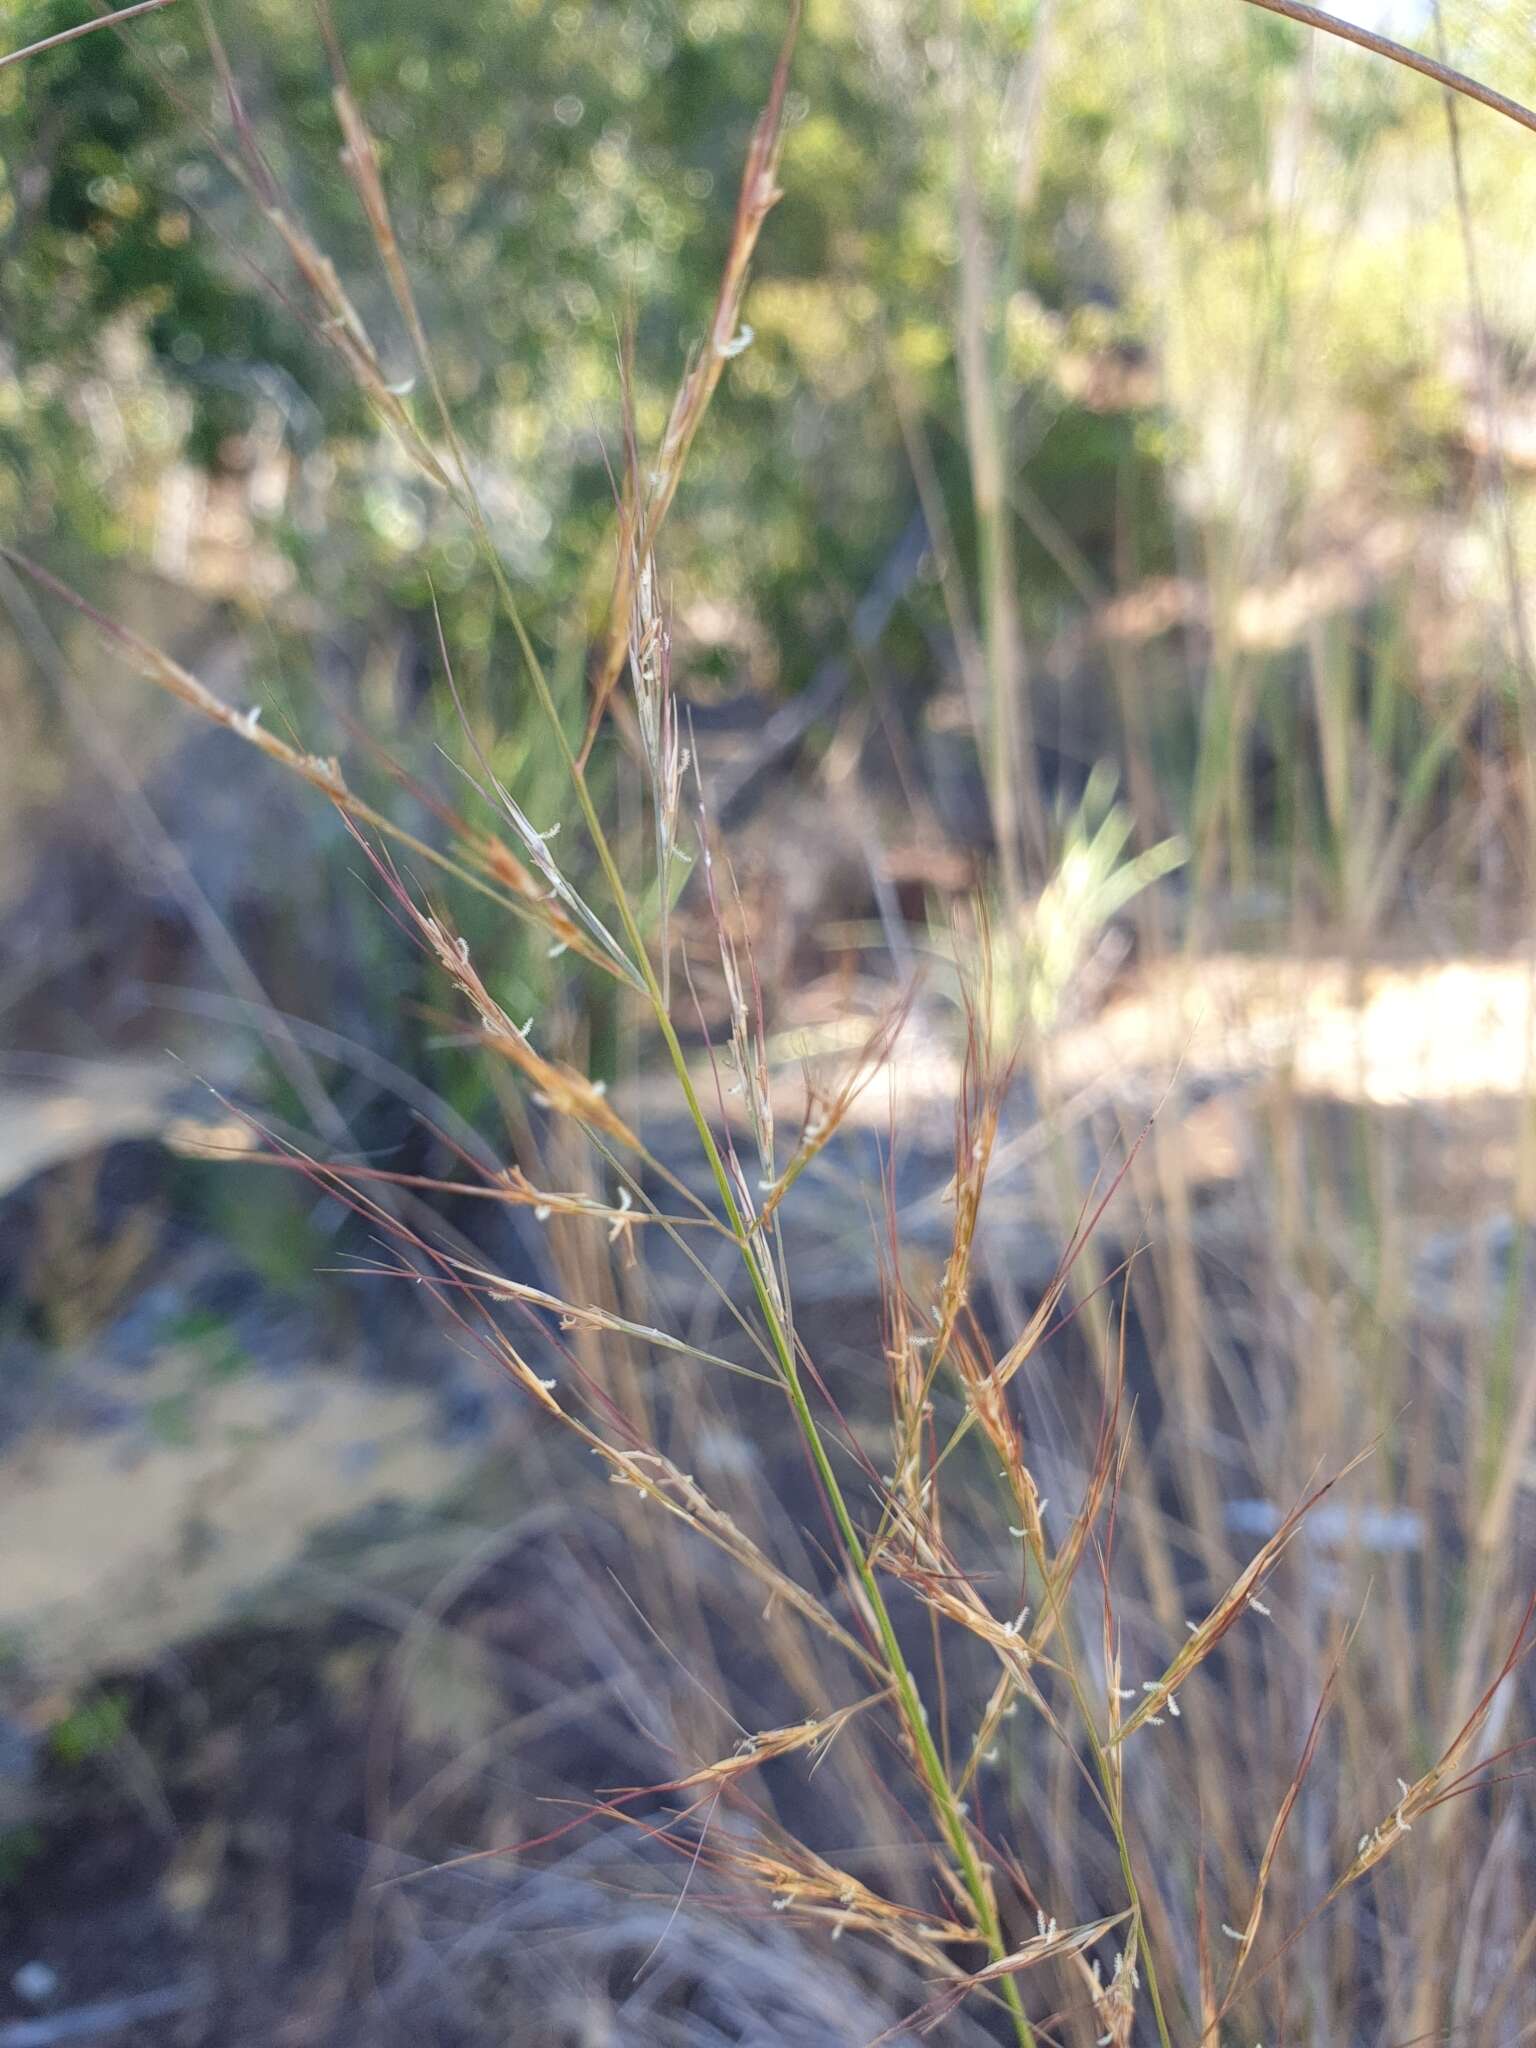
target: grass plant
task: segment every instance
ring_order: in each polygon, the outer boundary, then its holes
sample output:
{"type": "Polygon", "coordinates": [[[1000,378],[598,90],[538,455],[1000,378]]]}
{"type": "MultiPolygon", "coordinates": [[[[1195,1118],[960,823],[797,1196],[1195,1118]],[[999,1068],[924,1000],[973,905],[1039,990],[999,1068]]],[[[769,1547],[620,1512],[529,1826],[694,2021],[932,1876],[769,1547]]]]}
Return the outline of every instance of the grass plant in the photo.
{"type": "MultiPolygon", "coordinates": [[[[377,1271],[418,1287],[613,1483],[654,1631],[690,1679],[690,1751],[648,1784],[593,1794],[518,1854],[551,1857],[579,1827],[629,1831],[676,1853],[680,1897],[699,1886],[897,1961],[918,2031],[973,2024],[1020,2042],[1523,2040],[1536,2020],[1521,1665],[1534,1637],[1522,1500],[1536,1399],[1519,1340],[1415,1363],[1411,1424],[1390,1371],[1407,1279],[1391,1184],[1400,1162],[1364,1123],[1360,1151],[1333,1167],[1306,1104],[1281,1082],[1263,1105],[1268,1166],[1246,1221],[1254,1272],[1223,1280],[1193,1250],[1193,1189],[1163,1120],[1137,1124],[1086,1174],[1050,1064],[1050,1028],[1092,932],[1177,863],[1172,840],[1126,853],[1131,826],[1100,776],[1063,832],[1035,789],[996,372],[986,345],[991,256],[961,147],[961,358],[981,554],[980,638],[989,722],[988,781],[1006,861],[992,930],[972,951],[945,1251],[936,1265],[908,1243],[893,1171],[874,1219],[882,1277],[881,1386],[825,1362],[807,1335],[790,1214],[900,1052],[908,1004],[897,997],[859,1058],[785,1129],[756,972],[726,847],[712,828],[671,674],[664,531],[724,368],[746,339],[741,308],[754,251],[777,199],[794,20],[746,154],[721,285],[657,446],[630,424],[618,456],[611,600],[581,720],[561,709],[496,543],[396,238],[377,148],[327,22],[343,163],[416,364],[419,400],[403,392],[334,266],[283,193],[205,8],[226,118],[208,140],[290,262],[294,313],[330,346],[421,476],[456,508],[523,658],[516,681],[544,717],[565,778],[566,816],[531,817],[466,715],[466,812],[434,802],[440,837],[408,831],[348,787],[341,765],[280,736],[11,549],[5,557],[155,685],[308,785],[347,820],[384,908],[435,965],[463,1027],[524,1098],[533,1161],[442,1182],[272,1144],[267,1157],[344,1200],[380,1239],[377,1271]],[[701,1172],[691,1178],[564,1045],[508,1012],[454,916],[467,890],[613,986],[630,1029],[663,1060],[701,1172]],[[1056,1153],[1063,1254],[1037,1299],[1009,1286],[1006,1239],[983,1231],[987,1186],[1027,1072],[1056,1153]],[[456,1190],[527,1211],[546,1232],[557,1285],[497,1272],[389,1197],[400,1188],[425,1197],[456,1190]],[[709,1427],[737,1399],[798,1450],[803,1503],[711,1485],[709,1427]],[[709,1596],[804,1711],[758,1725],[701,1617],[702,1555],[725,1564],[737,1590],[709,1596]],[[836,1779],[865,1829],[844,1851],[791,1824],[813,1773],[836,1779]],[[602,748],[620,748],[645,781],[647,832],[620,831],[592,772],[602,748]],[[1371,1567],[1361,1517],[1406,1506],[1419,1517],[1423,1551],[1371,1567]],[[1228,1513],[1233,1473],[1261,1475],[1271,1517],[1249,1542],[1228,1513]],[[696,1311],[674,1316],[648,1268],[659,1246],[692,1277],[696,1311]],[[707,913],[716,959],[694,957],[672,909],[682,896],[707,913]],[[1128,1360],[1146,1347],[1161,1414],[1148,1412],[1128,1360]],[[724,1033],[704,1024],[703,977],[724,988],[724,1033]],[[1153,1216],[1128,1236],[1106,1250],[1106,1216],[1153,1216]],[[1247,1318],[1247,1357],[1224,1335],[1234,1300],[1247,1318]]],[[[1329,642],[1317,640],[1312,677],[1321,747],[1315,848],[1347,929],[1369,933],[1461,710],[1423,739],[1395,809],[1385,799],[1396,684],[1386,671],[1360,714],[1329,642]]],[[[1212,695],[1195,800],[1194,889],[1211,891],[1242,836],[1243,726],[1262,696],[1253,671],[1212,695]]]]}

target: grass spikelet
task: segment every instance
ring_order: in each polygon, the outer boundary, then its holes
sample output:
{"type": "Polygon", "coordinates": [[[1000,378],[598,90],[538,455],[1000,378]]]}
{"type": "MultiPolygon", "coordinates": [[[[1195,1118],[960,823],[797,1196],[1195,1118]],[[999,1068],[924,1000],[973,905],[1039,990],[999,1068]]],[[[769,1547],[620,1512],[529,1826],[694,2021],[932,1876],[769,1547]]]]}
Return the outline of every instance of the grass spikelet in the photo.
{"type": "Polygon", "coordinates": [[[476,1016],[480,1043],[520,1071],[541,1104],[632,1150],[639,1149],[639,1140],[606,1099],[602,1089],[569,1063],[549,1059],[534,1049],[529,1028],[516,1024],[492,995],[475,966],[466,940],[453,929],[445,911],[430,911],[418,905],[392,862],[376,853],[354,828],[354,832],[407,928],[413,931],[447,974],[476,1016]]]}
{"type": "Polygon", "coordinates": [[[705,341],[686,367],[658,447],[643,472],[635,459],[620,513],[615,579],[605,643],[591,676],[592,705],[580,759],[586,761],[614,689],[632,656],[634,611],[639,585],[653,575],[656,543],[680,484],[689,453],[711,403],[726,363],[752,339],[741,327],[741,307],[755,250],[766,220],[782,195],[778,183],[790,68],[800,26],[801,0],[791,0],[782,44],[767,98],[748,145],[728,249],[705,341]]]}
{"type": "Polygon", "coordinates": [[[1120,1727],[1114,1740],[1122,1743],[1166,1709],[1188,1677],[1204,1662],[1228,1631],[1254,1606],[1265,1613],[1259,1594],[1275,1564],[1299,1532],[1305,1517],[1338,1485],[1372,1456],[1371,1446],[1358,1453],[1289,1512],[1284,1520],[1204,1619],[1193,1626],[1172,1662],[1156,1680],[1148,1682],[1141,1703],[1120,1727]]]}

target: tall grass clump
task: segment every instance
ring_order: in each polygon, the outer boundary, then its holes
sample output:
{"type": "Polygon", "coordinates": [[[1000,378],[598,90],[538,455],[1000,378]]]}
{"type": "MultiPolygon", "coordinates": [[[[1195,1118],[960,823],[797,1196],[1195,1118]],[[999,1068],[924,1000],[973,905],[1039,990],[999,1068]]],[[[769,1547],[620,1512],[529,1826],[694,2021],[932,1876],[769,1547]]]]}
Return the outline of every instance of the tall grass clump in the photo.
{"type": "MultiPolygon", "coordinates": [[[[881,1277],[878,1378],[817,1355],[790,1218],[861,1102],[899,1069],[906,1004],[896,1001],[847,1070],[787,1120],[729,850],[714,832],[672,678],[663,538],[689,456],[743,327],[749,264],[778,197],[794,21],[747,148],[719,290],[656,446],[644,447],[628,403],[616,467],[611,596],[582,720],[564,711],[532,637],[450,405],[395,231],[377,147],[324,14],[344,166],[417,371],[405,392],[347,288],[282,189],[206,12],[224,113],[204,137],[287,259],[290,308],[334,354],[403,453],[460,518],[522,659],[505,689],[531,698],[561,764],[568,816],[532,815],[466,720],[473,815],[433,801],[440,834],[410,831],[350,788],[341,764],[280,736],[20,555],[7,557],[56,600],[84,612],[141,675],[314,789],[346,819],[383,906],[434,965],[483,1058],[521,1091],[541,1140],[517,1165],[436,1182],[275,1146],[270,1154],[350,1205],[386,1247],[377,1270],[419,1288],[611,1482],[650,1625],[702,1694],[676,1715],[679,1754],[647,1785],[599,1791],[506,1854],[551,1858],[577,1829],[600,1827],[676,1855],[679,1891],[888,1957],[916,2029],[1106,2044],[1440,2037],[1513,2042],[1533,2024],[1530,1874],[1516,1704],[1533,1618],[1510,1560],[1517,1453],[1491,1442],[1476,1481],[1483,1541],[1457,1568],[1469,1615],[1449,1670],[1425,1674],[1430,1589],[1397,1575],[1360,1603],[1307,1528],[1347,1529],[1393,1416],[1336,1409],[1323,1443],[1211,1342],[1205,1280],[1175,1249],[1143,1255],[1137,1219],[1112,1257],[1102,1247],[1105,1218],[1180,1207],[1155,1128],[1079,1179],[1076,1155],[1056,1154],[1064,1249],[1048,1284],[1006,1318],[1008,1238],[984,1229],[989,1176],[1009,1144],[1021,1070],[1051,1099],[1047,1029],[1093,929],[1179,861],[1171,839],[1127,855],[1130,826],[1102,777],[1064,828],[1036,789],[984,301],[995,285],[967,156],[969,102],[958,74],[961,376],[973,466],[987,775],[1003,858],[998,908],[972,938],[943,1256],[908,1242],[891,1141],[872,1225],[881,1277]],[[698,1171],[688,1171],[540,1020],[512,1016],[454,914],[460,891],[489,902],[616,993],[630,1029],[660,1051],[698,1171]],[[393,1200],[459,1189],[527,1213],[548,1235],[548,1285],[497,1270],[393,1200]],[[711,1475],[713,1420],[730,1405],[796,1457],[758,1463],[759,1490],[711,1475]],[[1214,1469],[1235,1439],[1274,1503],[1268,1520],[1234,1535],[1214,1469]],[[646,831],[624,828],[594,770],[616,748],[644,779],[646,831]],[[1160,1318],[1137,1318],[1142,1263],[1157,1269],[1160,1318]],[[713,961],[685,942],[678,904],[713,934],[713,961]],[[736,1590],[697,1592],[711,1554],[736,1590]],[[782,1719],[752,1718],[758,1697],[799,1704],[782,1719]],[[654,1284],[665,1253],[689,1294],[654,1284]]],[[[1257,1242],[1282,1294],[1321,1251],[1296,1161],[1257,1242]]],[[[1348,1338],[1297,1310],[1296,1349],[1343,1371],[1348,1338]]],[[[1336,866],[1356,908],[1372,886],[1345,845],[1336,866]]],[[[1338,693],[1321,650],[1315,681],[1326,733],[1338,693]]],[[[1330,828],[1352,824],[1342,781],[1330,778],[1330,828]]],[[[1374,809],[1362,825],[1375,863],[1391,854],[1374,809]]]]}

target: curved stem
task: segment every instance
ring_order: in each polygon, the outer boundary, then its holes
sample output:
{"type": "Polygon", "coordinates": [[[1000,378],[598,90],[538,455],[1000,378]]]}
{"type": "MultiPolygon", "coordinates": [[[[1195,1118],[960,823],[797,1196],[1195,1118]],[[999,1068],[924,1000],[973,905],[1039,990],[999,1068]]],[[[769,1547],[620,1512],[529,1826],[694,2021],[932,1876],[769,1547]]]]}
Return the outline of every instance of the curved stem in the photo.
{"type": "Polygon", "coordinates": [[[1329,14],[1300,0],[1245,0],[1249,4],[1352,43],[1410,69],[1501,114],[1532,131],[1536,131],[1536,112],[1474,79],[1410,47],[1329,14]]]}

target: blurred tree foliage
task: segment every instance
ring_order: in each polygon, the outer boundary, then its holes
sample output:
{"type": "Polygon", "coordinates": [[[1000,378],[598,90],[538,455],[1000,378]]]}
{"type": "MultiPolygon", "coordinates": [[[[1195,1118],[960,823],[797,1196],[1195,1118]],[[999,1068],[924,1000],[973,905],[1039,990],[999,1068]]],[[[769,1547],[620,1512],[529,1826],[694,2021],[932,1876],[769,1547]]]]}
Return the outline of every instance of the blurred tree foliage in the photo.
{"type": "MultiPolygon", "coordinates": [[[[962,127],[971,137],[976,216],[988,255],[984,348],[1001,392],[1026,623],[1040,635],[1129,582],[1180,569],[1234,588],[1314,554],[1353,495],[1380,513],[1466,507],[1468,261],[1452,196],[1442,98],[1422,82],[1234,3],[812,0],[797,56],[783,204],[771,223],[746,311],[755,336],[728,373],[668,538],[691,680],[800,682],[844,638],[848,614],[911,516],[915,460],[931,462],[962,568],[973,548],[956,346],[962,127]]],[[[607,586],[608,460],[617,442],[616,328],[634,321],[641,435],[654,435],[711,302],[742,155],[782,30],[780,11],[739,0],[464,0],[452,7],[339,0],[336,20],[451,394],[538,634],[575,663],[607,586]]],[[[0,75],[1,518],[64,546],[132,556],[145,545],[147,494],[173,458],[216,472],[241,462],[259,425],[304,479],[270,514],[268,538],[331,617],[424,606],[430,577],[467,661],[491,659],[495,621],[466,540],[384,443],[318,338],[290,308],[280,251],[204,140],[230,128],[191,0],[119,35],[96,33],[0,75]]],[[[290,199],[336,264],[403,380],[410,358],[338,155],[324,49],[305,0],[241,0],[216,10],[253,124],[290,199]]],[[[1464,109],[1466,169],[1489,325],[1516,380],[1536,290],[1523,247],[1529,138],[1464,109]]],[[[1518,95],[1536,82],[1536,53],[1514,7],[1444,9],[1457,58],[1518,95]]],[[[930,578],[897,614],[891,657],[912,670],[943,667],[950,623],[930,578]]],[[[77,19],[75,0],[20,9],[21,40],[77,19]]],[[[1428,18],[1403,0],[1404,33],[1428,18]]]]}

